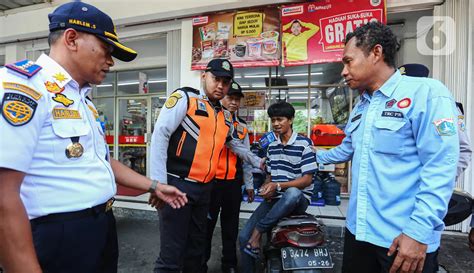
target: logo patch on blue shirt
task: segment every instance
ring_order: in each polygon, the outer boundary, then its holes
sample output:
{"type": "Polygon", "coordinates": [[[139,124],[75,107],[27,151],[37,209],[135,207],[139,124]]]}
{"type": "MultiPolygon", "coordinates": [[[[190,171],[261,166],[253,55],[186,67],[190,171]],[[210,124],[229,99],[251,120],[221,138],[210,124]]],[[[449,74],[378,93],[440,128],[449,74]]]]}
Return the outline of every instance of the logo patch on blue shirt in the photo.
{"type": "Polygon", "coordinates": [[[456,131],[456,127],[452,118],[444,118],[433,122],[439,135],[442,136],[450,136],[455,135],[456,131]]]}
{"type": "Polygon", "coordinates": [[[396,99],[392,99],[388,101],[387,101],[385,105],[385,108],[388,109],[393,107],[397,101],[396,99]]]}
{"type": "Polygon", "coordinates": [[[403,114],[402,112],[392,111],[383,111],[382,113],[382,117],[388,117],[399,118],[403,118],[403,114]]]}

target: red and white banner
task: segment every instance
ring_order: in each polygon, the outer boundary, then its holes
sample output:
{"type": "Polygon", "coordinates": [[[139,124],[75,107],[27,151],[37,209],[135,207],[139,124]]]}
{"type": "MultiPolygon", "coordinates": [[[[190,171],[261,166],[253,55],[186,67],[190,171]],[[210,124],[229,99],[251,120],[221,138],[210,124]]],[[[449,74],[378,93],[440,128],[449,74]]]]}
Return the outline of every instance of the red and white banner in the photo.
{"type": "Polygon", "coordinates": [[[281,28],[283,48],[283,64],[286,66],[291,66],[320,63],[335,62],[341,61],[344,47],[344,40],[347,33],[354,31],[357,27],[372,21],[379,21],[386,24],[386,6],[384,0],[320,0],[318,1],[288,6],[283,6],[281,10],[281,28]]]}

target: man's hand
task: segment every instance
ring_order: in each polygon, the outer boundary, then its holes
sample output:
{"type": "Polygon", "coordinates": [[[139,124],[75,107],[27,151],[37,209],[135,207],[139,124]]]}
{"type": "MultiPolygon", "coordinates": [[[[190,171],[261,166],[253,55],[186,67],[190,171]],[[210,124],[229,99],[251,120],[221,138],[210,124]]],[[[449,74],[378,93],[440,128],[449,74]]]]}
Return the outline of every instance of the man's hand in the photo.
{"type": "Polygon", "coordinates": [[[276,183],[274,183],[270,182],[270,183],[263,184],[260,189],[259,195],[261,195],[264,199],[269,200],[273,197],[276,191],[276,187],[277,187],[276,183]]]}
{"type": "Polygon", "coordinates": [[[188,201],[185,193],[184,193],[180,191],[175,187],[174,186],[166,185],[158,183],[155,193],[157,197],[175,209],[183,207],[188,201]]]}
{"type": "Polygon", "coordinates": [[[248,200],[248,203],[252,203],[254,200],[254,190],[252,189],[248,189],[246,190],[247,192],[248,198],[247,202],[248,200]]]}
{"type": "Polygon", "coordinates": [[[396,253],[395,259],[391,267],[389,272],[392,273],[400,272],[404,273],[408,272],[411,273],[415,272],[420,273],[422,272],[426,256],[427,245],[419,242],[402,233],[397,237],[393,241],[391,245],[387,254],[389,257],[396,253]]]}
{"type": "Polygon", "coordinates": [[[468,238],[469,240],[469,247],[472,252],[474,252],[474,227],[471,228],[468,238]]]}
{"type": "Polygon", "coordinates": [[[148,204],[152,207],[153,207],[157,209],[161,209],[166,203],[160,199],[159,199],[155,193],[151,193],[149,197],[148,204]]]}

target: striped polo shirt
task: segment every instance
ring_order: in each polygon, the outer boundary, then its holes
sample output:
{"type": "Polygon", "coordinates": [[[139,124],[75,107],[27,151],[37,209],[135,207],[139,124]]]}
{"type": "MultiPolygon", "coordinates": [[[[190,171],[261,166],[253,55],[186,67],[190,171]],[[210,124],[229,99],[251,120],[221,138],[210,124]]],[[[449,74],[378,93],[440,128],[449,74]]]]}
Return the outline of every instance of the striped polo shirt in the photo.
{"type": "MultiPolygon", "coordinates": [[[[267,171],[271,176],[271,181],[274,183],[283,183],[288,182],[307,174],[314,174],[317,170],[315,154],[311,148],[312,142],[309,138],[299,135],[293,131],[293,133],[286,145],[282,144],[279,137],[269,145],[267,155],[267,171]]],[[[314,185],[312,184],[302,190],[306,198],[310,201],[314,185]]],[[[281,192],[277,192],[276,198],[281,198],[281,192]]]]}

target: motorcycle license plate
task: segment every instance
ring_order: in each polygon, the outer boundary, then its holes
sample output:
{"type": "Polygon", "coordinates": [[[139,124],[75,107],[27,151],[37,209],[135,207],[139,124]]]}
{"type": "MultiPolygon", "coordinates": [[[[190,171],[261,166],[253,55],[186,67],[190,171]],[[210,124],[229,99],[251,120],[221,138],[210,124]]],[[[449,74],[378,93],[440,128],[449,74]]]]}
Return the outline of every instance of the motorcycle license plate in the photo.
{"type": "Polygon", "coordinates": [[[285,247],[281,249],[282,266],[284,270],[308,269],[315,268],[332,268],[333,266],[332,259],[327,248],[326,247],[306,248],[285,247]]]}

